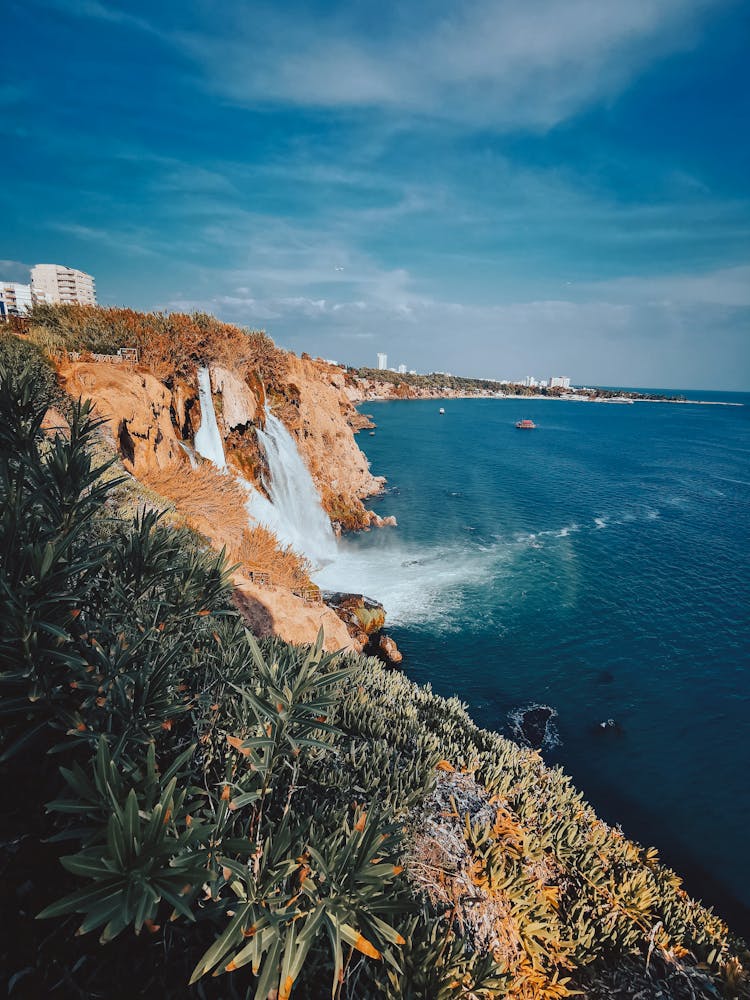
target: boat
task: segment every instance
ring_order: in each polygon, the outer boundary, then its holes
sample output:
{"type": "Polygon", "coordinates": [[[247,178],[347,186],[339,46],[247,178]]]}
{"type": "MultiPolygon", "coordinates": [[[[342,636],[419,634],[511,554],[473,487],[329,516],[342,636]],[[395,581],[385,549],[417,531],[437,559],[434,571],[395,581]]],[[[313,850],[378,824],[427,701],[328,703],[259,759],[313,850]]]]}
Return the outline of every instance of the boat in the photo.
{"type": "Polygon", "coordinates": [[[523,419],[516,422],[515,427],[518,429],[536,429],[536,426],[532,420],[528,419],[523,419]]]}
{"type": "Polygon", "coordinates": [[[444,415],[445,413],[445,409],[441,407],[439,410],[439,414],[444,415]]]}

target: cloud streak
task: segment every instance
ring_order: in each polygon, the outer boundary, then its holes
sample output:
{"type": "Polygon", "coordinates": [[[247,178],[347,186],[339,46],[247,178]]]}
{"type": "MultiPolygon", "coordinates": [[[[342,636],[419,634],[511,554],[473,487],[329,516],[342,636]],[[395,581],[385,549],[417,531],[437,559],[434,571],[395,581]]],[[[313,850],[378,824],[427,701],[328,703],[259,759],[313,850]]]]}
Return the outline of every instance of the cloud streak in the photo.
{"type": "Polygon", "coordinates": [[[562,7],[557,0],[470,0],[460,5],[438,2],[426,8],[414,6],[414,17],[402,7],[384,8],[376,22],[338,13],[313,16],[302,7],[292,15],[231,2],[223,8],[226,31],[179,31],[170,39],[205,69],[208,84],[237,102],[248,105],[288,104],[313,108],[378,110],[499,128],[547,129],[588,107],[614,97],[653,59],[690,46],[707,11],[721,1],[631,0],[627,3],[604,4],[599,0],[571,0],[562,7]]]}
{"type": "Polygon", "coordinates": [[[545,130],[595,104],[611,100],[655,59],[691,47],[708,14],[727,5],[727,0],[631,0],[627,3],[603,3],[599,0],[570,0],[562,7],[558,0],[468,0],[461,4],[438,0],[428,5],[363,4],[312,11],[309,4],[275,5],[226,0],[219,16],[211,5],[171,12],[169,28],[152,14],[138,16],[118,5],[90,0],[46,0],[47,4],[72,15],[141,31],[176,49],[203,70],[206,86],[235,102],[250,107],[292,106],[343,111],[373,111],[449,121],[461,126],[545,130]]]}

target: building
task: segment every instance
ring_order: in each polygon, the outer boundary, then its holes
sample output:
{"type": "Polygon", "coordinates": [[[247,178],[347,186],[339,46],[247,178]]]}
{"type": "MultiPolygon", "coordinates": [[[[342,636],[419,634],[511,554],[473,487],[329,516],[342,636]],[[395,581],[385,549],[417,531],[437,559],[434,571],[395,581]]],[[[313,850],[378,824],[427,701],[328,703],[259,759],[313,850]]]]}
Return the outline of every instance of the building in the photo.
{"type": "Polygon", "coordinates": [[[30,285],[16,282],[6,282],[0,281],[0,318],[4,319],[9,316],[16,316],[23,315],[32,307],[32,290],[30,285]]]}
{"type": "Polygon", "coordinates": [[[569,389],[570,387],[570,378],[562,376],[551,376],[549,380],[549,387],[552,388],[559,387],[569,389]]]}
{"type": "Polygon", "coordinates": [[[96,305],[96,296],[95,283],[92,276],[82,271],[56,264],[37,264],[31,270],[31,287],[34,301],[55,304],[69,304],[96,305]]]}
{"type": "Polygon", "coordinates": [[[406,374],[407,372],[407,366],[404,364],[400,364],[398,367],[398,373],[401,374],[406,374]]]}
{"type": "Polygon", "coordinates": [[[378,370],[387,370],[387,353],[378,353],[378,370]]]}

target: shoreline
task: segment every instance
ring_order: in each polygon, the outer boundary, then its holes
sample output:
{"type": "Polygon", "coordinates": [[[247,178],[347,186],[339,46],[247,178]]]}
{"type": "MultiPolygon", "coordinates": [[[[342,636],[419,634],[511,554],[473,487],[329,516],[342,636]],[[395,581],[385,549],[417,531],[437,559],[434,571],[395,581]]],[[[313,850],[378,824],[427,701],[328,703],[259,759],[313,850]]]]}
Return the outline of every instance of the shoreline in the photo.
{"type": "Polygon", "coordinates": [[[393,395],[370,395],[354,401],[356,407],[371,402],[405,402],[430,400],[473,399],[574,402],[587,403],[597,403],[613,405],[628,405],[636,403],[644,403],[736,407],[743,407],[747,404],[739,402],[716,400],[664,399],[638,398],[623,400],[597,397],[530,395],[463,393],[454,394],[397,396],[393,395]]]}

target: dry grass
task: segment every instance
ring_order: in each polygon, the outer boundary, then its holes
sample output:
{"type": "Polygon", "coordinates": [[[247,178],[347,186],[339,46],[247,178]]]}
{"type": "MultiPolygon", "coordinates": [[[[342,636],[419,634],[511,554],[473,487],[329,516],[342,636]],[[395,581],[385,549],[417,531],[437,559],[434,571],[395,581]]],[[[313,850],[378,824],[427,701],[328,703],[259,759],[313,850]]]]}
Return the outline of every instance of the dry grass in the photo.
{"type": "Polygon", "coordinates": [[[274,534],[265,527],[258,525],[243,532],[241,543],[237,548],[232,550],[232,560],[241,563],[248,571],[268,573],[272,583],[292,589],[310,587],[309,563],[290,547],[281,545],[274,534]]]}
{"type": "Polygon", "coordinates": [[[196,365],[211,363],[226,366],[244,376],[253,371],[267,384],[283,381],[287,366],[287,357],[263,331],[253,331],[222,322],[205,313],[144,313],[129,309],[110,307],[41,304],[34,307],[24,327],[30,339],[51,354],[67,351],[113,354],[121,347],[138,346],[141,362],[163,381],[175,377],[192,379],[196,365]]]}
{"type": "Polygon", "coordinates": [[[246,507],[247,495],[232,477],[221,473],[208,463],[202,464],[194,470],[185,463],[143,473],[140,478],[150,488],[172,502],[190,527],[204,535],[217,547],[226,546],[230,563],[239,563],[246,571],[267,573],[273,584],[290,588],[310,587],[309,564],[288,546],[282,546],[272,532],[261,526],[249,527],[246,507]]]}
{"type": "Polygon", "coordinates": [[[160,469],[150,469],[142,473],[140,477],[144,483],[155,491],[173,502],[190,526],[207,537],[217,546],[226,546],[230,552],[239,547],[248,523],[248,517],[245,507],[246,495],[233,478],[221,473],[208,463],[201,464],[197,469],[192,469],[186,462],[160,469]]]}

